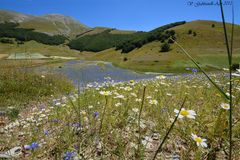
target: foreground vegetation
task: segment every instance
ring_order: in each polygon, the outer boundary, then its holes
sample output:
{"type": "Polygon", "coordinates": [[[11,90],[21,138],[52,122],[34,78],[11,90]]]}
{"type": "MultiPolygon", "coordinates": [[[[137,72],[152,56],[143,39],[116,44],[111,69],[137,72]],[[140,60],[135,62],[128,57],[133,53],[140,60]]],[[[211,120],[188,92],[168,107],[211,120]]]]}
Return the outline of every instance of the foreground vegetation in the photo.
{"type": "MultiPolygon", "coordinates": [[[[6,150],[20,145],[20,150],[12,156],[16,156],[20,159],[43,158],[58,159],[62,158],[69,159],[151,159],[174,119],[186,96],[186,101],[183,107],[186,111],[181,113],[177,120],[176,124],[163,147],[161,152],[158,154],[157,159],[170,159],[179,157],[181,159],[225,159],[228,155],[227,147],[228,143],[227,139],[228,135],[228,123],[227,119],[229,108],[225,100],[211,84],[206,80],[202,74],[187,75],[170,77],[159,76],[152,80],[148,80],[137,82],[132,81],[124,83],[120,83],[114,84],[110,78],[103,84],[88,84],[85,90],[55,99],[52,103],[39,106],[32,106],[29,114],[23,113],[19,119],[5,126],[2,143],[6,150]]],[[[233,135],[234,146],[233,155],[234,159],[239,159],[240,137],[239,139],[240,127],[239,118],[240,82],[240,78],[234,78],[233,85],[234,118],[233,135]]],[[[228,86],[227,81],[228,75],[224,73],[219,73],[211,75],[215,82],[228,92],[228,86]]]]}
{"type": "Polygon", "coordinates": [[[45,74],[47,73],[41,74],[30,71],[27,67],[32,65],[25,63],[28,61],[25,61],[21,63],[15,63],[15,65],[11,64],[8,67],[8,63],[1,64],[0,75],[0,111],[6,111],[10,108],[10,114],[10,118],[17,118],[18,112],[22,110],[28,108],[25,106],[30,106],[45,101],[50,100],[52,96],[57,96],[71,92],[73,90],[73,86],[65,77],[61,75],[45,74]]]}

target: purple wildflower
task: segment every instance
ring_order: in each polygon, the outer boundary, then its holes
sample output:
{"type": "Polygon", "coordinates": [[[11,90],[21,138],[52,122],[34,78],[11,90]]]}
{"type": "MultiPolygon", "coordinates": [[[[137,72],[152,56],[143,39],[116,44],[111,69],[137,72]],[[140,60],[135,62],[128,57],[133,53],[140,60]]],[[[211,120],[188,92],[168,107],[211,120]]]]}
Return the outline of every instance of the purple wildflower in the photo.
{"type": "Polygon", "coordinates": [[[192,68],[192,72],[194,73],[197,73],[198,71],[198,69],[194,68],[192,68]]]}
{"type": "Polygon", "coordinates": [[[39,144],[36,142],[34,142],[30,145],[26,145],[25,144],[24,149],[29,150],[33,150],[39,147],[39,144]]]}
{"type": "Polygon", "coordinates": [[[75,152],[71,152],[67,151],[64,155],[64,160],[71,160],[71,158],[75,156],[77,153],[75,152]]]}
{"type": "Polygon", "coordinates": [[[99,116],[99,112],[94,112],[93,117],[97,119],[99,116]]]}
{"type": "Polygon", "coordinates": [[[39,144],[37,142],[33,142],[31,145],[31,148],[34,149],[39,147],[39,144]]]}
{"type": "Polygon", "coordinates": [[[31,148],[32,150],[31,145],[24,145],[24,149],[27,150],[31,150],[31,148]]]}
{"type": "Polygon", "coordinates": [[[49,135],[49,131],[48,130],[44,130],[44,135],[47,136],[49,135]]]}

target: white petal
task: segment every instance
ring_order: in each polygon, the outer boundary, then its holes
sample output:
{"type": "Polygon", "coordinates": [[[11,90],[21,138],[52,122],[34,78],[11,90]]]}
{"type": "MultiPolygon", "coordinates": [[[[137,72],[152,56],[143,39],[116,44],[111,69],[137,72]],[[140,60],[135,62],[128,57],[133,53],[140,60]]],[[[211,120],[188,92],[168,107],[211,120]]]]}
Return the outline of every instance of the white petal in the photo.
{"type": "Polygon", "coordinates": [[[181,119],[185,116],[180,115],[177,117],[181,119]]]}
{"type": "Polygon", "coordinates": [[[175,113],[179,113],[179,110],[175,109],[174,110],[175,113]]]}
{"type": "Polygon", "coordinates": [[[195,119],[195,116],[191,115],[189,115],[186,117],[193,119],[195,119]]]}
{"type": "Polygon", "coordinates": [[[197,137],[196,135],[192,133],[191,136],[192,134],[193,139],[197,137]]]}
{"type": "Polygon", "coordinates": [[[207,144],[204,142],[202,142],[201,145],[202,146],[206,148],[207,148],[207,144]]]}
{"type": "Polygon", "coordinates": [[[196,115],[196,112],[192,110],[188,110],[191,115],[196,115]]]}

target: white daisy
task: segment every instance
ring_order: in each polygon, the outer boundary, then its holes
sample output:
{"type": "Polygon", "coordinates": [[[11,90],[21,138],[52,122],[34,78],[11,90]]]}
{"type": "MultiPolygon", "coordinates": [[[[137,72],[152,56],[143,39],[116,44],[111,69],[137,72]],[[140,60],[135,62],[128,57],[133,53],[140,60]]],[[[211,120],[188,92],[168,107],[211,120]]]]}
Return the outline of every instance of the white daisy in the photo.
{"type": "Polygon", "coordinates": [[[221,103],[221,108],[226,109],[224,110],[229,110],[230,109],[230,105],[226,103],[221,103]]]}
{"type": "Polygon", "coordinates": [[[112,94],[112,92],[108,91],[101,91],[99,92],[101,95],[108,96],[112,94]]]}
{"type": "Polygon", "coordinates": [[[132,111],[136,113],[140,111],[139,110],[138,108],[132,108],[132,111]]]}
{"type": "Polygon", "coordinates": [[[163,75],[159,75],[161,76],[156,76],[156,79],[159,79],[162,80],[167,78],[163,75]]]}
{"type": "Polygon", "coordinates": [[[201,139],[203,138],[199,137],[196,135],[192,133],[193,134],[191,134],[194,141],[196,142],[197,146],[202,146],[200,147],[206,148],[207,146],[206,139],[201,139]]]}
{"type": "Polygon", "coordinates": [[[157,105],[158,103],[158,101],[156,100],[151,100],[148,102],[152,105],[157,105]]]}
{"type": "Polygon", "coordinates": [[[196,114],[195,111],[191,110],[187,110],[183,108],[182,108],[180,112],[180,114],[179,111],[180,110],[174,109],[174,113],[175,111],[177,117],[178,114],[179,112],[179,115],[178,117],[181,118],[187,117],[188,118],[195,119],[196,114]]]}
{"type": "Polygon", "coordinates": [[[122,105],[122,103],[116,103],[115,106],[118,107],[122,105]]]}
{"type": "Polygon", "coordinates": [[[232,76],[239,77],[240,77],[240,72],[236,72],[238,73],[232,73],[232,76]]]}

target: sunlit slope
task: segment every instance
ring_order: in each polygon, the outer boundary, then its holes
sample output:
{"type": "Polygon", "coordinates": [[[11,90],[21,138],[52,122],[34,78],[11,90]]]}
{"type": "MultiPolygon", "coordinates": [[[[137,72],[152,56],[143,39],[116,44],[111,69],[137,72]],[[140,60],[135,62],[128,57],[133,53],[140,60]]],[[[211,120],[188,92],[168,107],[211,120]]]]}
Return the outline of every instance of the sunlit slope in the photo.
{"type": "Polygon", "coordinates": [[[41,16],[35,16],[24,14],[19,13],[11,11],[4,10],[0,10],[0,21],[1,23],[5,22],[9,22],[20,23],[19,27],[24,28],[28,28],[33,29],[39,32],[47,33],[53,35],[59,34],[67,36],[72,37],[90,30],[90,28],[74,19],[68,16],[66,16],[59,14],[49,14],[41,16]]]}
{"type": "MultiPolygon", "coordinates": [[[[176,31],[176,35],[178,43],[182,45],[205,69],[209,70],[216,69],[220,69],[227,66],[227,56],[224,35],[222,26],[222,22],[206,21],[193,21],[187,23],[183,25],[172,28],[176,31]],[[192,34],[188,34],[189,30],[192,30],[192,34]],[[193,32],[196,32],[196,36],[193,35],[193,32]],[[214,23],[214,27],[212,26],[214,23]]],[[[171,45],[171,50],[168,52],[160,52],[160,50],[162,43],[158,41],[154,41],[154,42],[147,44],[140,48],[134,50],[127,54],[121,54],[120,51],[116,51],[113,49],[106,50],[98,53],[91,57],[91,59],[94,59],[110,61],[119,66],[126,68],[142,71],[167,72],[183,72],[188,67],[193,67],[192,64],[175,44],[171,45]]],[[[240,63],[240,25],[235,25],[233,54],[234,56],[234,63],[240,63]]],[[[230,32],[231,25],[227,23],[227,27],[230,32]]]]}

